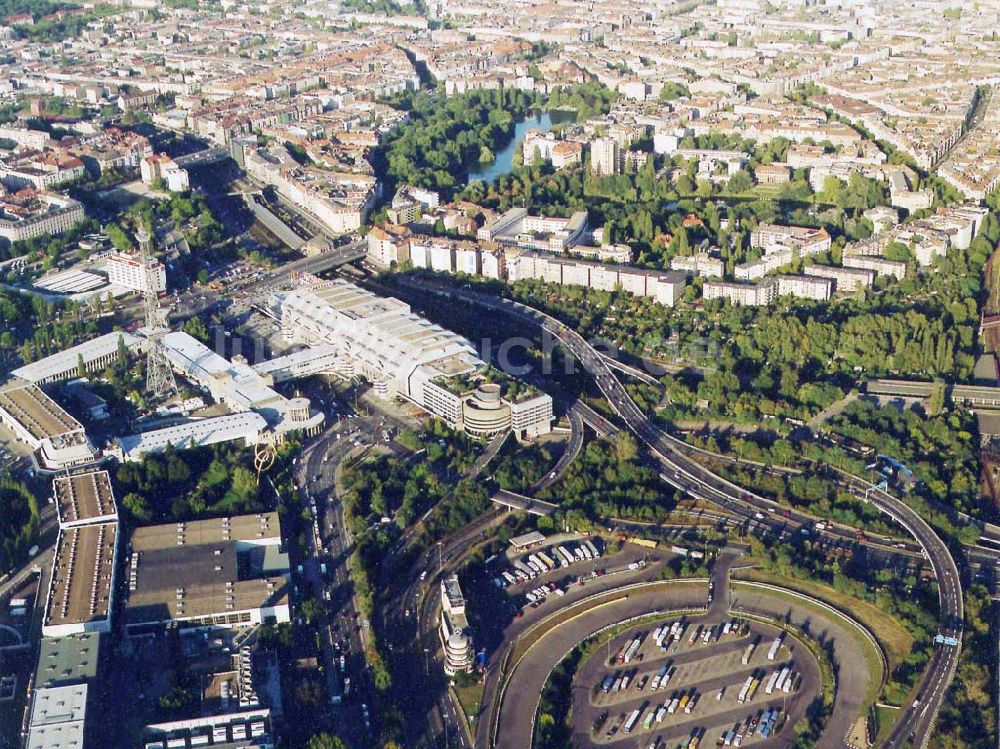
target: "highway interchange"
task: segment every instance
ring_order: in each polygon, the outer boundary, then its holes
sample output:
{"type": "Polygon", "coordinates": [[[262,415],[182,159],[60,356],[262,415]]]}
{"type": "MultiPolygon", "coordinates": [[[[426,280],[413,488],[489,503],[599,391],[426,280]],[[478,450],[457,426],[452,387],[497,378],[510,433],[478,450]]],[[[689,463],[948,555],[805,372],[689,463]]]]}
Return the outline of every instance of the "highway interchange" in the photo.
{"type": "MultiPolygon", "coordinates": [[[[420,290],[504,312],[553,336],[581,362],[616,415],[645,445],[660,464],[663,479],[691,497],[707,500],[735,515],[775,529],[789,527],[813,528],[815,518],[781,507],[780,516],[776,505],[723,479],[692,458],[690,446],[665,433],[639,409],[604,358],[579,335],[548,315],[527,306],[464,289],[438,288],[422,283],[420,290]]],[[[855,490],[912,535],[933,568],[938,581],[942,636],[955,637],[959,646],[936,649],[922,679],[918,700],[906,708],[884,746],[895,749],[912,737],[916,746],[925,746],[933,730],[933,723],[955,669],[959,653],[964,609],[957,567],[946,546],[913,510],[884,491],[856,485],[855,490]]],[[[434,643],[433,594],[420,575],[446,558],[440,546],[409,576],[399,613],[414,612],[426,628],[422,634],[434,643]],[[432,613],[425,617],[424,607],[432,613]]],[[[557,465],[532,488],[532,494],[554,481],[582,448],[582,423],[602,433],[611,433],[619,428],[579,402],[568,411],[572,426],[570,443],[557,465]]],[[[287,278],[288,266],[277,272],[268,274],[245,289],[246,301],[241,303],[241,310],[259,302],[287,278]]],[[[319,259],[305,259],[296,265],[299,271],[314,272],[352,260],[361,248],[351,244],[319,259]]],[[[500,519],[493,512],[460,536],[455,549],[449,550],[448,557],[454,559],[477,533],[481,522],[487,527],[500,519]]],[[[821,534],[843,541],[857,542],[855,530],[831,525],[821,534]]],[[[439,702],[437,728],[448,724],[448,714],[454,715],[455,707],[445,698],[439,702]]],[[[878,540],[862,539],[861,543],[888,551],[878,540]]],[[[461,743],[464,739],[455,719],[452,731],[461,743]]],[[[223,299],[219,297],[202,304],[210,309],[223,299]]],[[[980,550],[989,561],[998,556],[990,550],[980,550]]],[[[891,545],[892,552],[899,554],[900,549],[891,545]]]]}
{"type": "MultiPolygon", "coordinates": [[[[660,463],[666,481],[690,496],[710,501],[734,513],[765,522],[776,514],[774,503],[739,487],[713,473],[692,458],[677,439],[667,434],[640,410],[600,354],[579,335],[549,315],[514,301],[494,297],[471,290],[436,287],[423,284],[422,289],[442,296],[499,311],[533,324],[554,337],[580,361],[614,411],[660,463]]],[[[955,638],[957,644],[936,649],[922,677],[916,701],[902,709],[893,731],[882,746],[892,749],[903,746],[910,739],[916,747],[925,747],[930,739],[938,711],[953,677],[960,651],[964,614],[964,605],[958,569],[946,545],[918,514],[904,503],[883,490],[876,490],[868,495],[872,505],[895,521],[914,537],[933,568],[938,582],[941,635],[955,638]]],[[[813,520],[803,514],[786,512],[782,518],[774,517],[774,522],[783,525],[797,524],[808,530],[813,520]]]]}

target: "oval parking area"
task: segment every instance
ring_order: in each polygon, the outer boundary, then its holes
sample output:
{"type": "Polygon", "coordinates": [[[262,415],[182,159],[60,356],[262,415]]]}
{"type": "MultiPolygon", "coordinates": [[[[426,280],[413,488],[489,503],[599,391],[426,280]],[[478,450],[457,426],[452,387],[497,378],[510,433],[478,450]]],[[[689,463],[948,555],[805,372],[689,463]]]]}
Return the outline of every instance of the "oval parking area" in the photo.
{"type": "Polygon", "coordinates": [[[600,648],[579,668],[574,684],[573,727],[574,745],[636,746],[664,747],[687,746],[696,739],[699,746],[731,745],[746,746],[789,735],[811,701],[821,693],[820,666],[805,644],[776,626],[750,620],[709,615],[648,621],[620,633],[600,648]]]}

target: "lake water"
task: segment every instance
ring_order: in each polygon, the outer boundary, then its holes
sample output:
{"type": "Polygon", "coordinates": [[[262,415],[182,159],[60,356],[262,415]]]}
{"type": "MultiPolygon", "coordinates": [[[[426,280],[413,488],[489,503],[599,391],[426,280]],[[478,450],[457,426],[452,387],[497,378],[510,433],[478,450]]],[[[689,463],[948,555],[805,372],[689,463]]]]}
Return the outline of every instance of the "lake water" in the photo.
{"type": "Polygon", "coordinates": [[[511,171],[514,155],[520,147],[528,131],[533,130],[548,132],[556,125],[573,121],[573,112],[557,111],[555,112],[544,112],[516,123],[513,138],[503,149],[496,153],[494,161],[488,164],[480,164],[470,170],[468,182],[475,180],[482,180],[488,183],[493,183],[501,176],[511,171]]]}

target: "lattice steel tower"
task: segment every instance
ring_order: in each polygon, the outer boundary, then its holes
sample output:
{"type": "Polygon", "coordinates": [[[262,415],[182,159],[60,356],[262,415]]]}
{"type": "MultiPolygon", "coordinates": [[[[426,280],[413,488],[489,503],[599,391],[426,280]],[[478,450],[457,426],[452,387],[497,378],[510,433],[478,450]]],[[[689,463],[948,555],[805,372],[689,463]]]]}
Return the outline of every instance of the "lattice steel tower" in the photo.
{"type": "Polygon", "coordinates": [[[159,308],[152,252],[152,238],[143,225],[135,233],[139,244],[140,263],[144,273],[146,282],[143,291],[144,314],[147,337],[147,367],[146,390],[154,399],[163,400],[177,392],[176,382],[161,339],[169,330],[166,325],[166,317],[159,308]]]}

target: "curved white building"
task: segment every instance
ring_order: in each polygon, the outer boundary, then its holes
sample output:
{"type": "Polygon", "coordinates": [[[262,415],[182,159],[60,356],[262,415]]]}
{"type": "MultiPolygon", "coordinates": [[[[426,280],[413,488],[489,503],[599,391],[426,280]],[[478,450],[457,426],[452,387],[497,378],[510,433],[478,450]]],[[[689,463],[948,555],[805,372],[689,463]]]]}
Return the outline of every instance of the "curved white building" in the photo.
{"type": "Polygon", "coordinates": [[[535,391],[520,392],[515,402],[503,397],[498,385],[481,386],[486,366],[478,357],[475,347],[467,339],[413,313],[407,303],[391,297],[381,297],[340,279],[324,281],[312,277],[290,292],[276,294],[274,302],[287,341],[322,348],[323,369],[347,378],[362,377],[372,383],[375,393],[384,398],[402,397],[446,421],[453,428],[466,430],[470,435],[485,438],[506,430],[514,430],[518,438],[533,437],[549,432],[553,418],[551,396],[535,391]]]}

